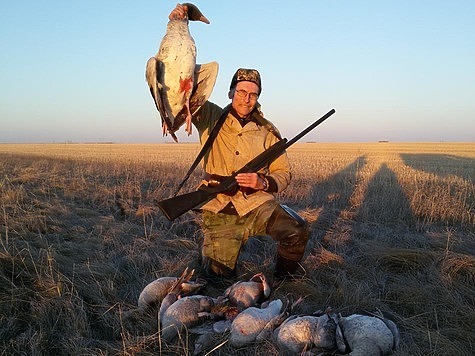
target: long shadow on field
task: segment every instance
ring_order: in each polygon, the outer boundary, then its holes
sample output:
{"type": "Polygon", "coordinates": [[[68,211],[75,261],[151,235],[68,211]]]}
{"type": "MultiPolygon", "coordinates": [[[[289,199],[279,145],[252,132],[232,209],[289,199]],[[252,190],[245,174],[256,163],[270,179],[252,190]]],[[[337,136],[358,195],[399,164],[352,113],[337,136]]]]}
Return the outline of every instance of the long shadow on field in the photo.
{"type": "Polygon", "coordinates": [[[358,173],[366,164],[366,160],[365,156],[360,156],[345,168],[327,180],[317,184],[313,187],[308,196],[312,206],[317,208],[322,207],[315,225],[320,229],[327,230],[333,226],[342,211],[350,209],[350,198],[354,191],[358,173]]]}
{"type": "Polygon", "coordinates": [[[403,160],[405,164],[416,169],[429,173],[432,173],[442,177],[445,177],[449,175],[456,175],[464,179],[470,180],[474,180],[475,174],[475,160],[471,158],[445,154],[400,154],[400,156],[403,160]]]}
{"type": "Polygon", "coordinates": [[[405,225],[412,228],[417,220],[412,211],[408,198],[400,185],[394,172],[384,163],[370,181],[363,201],[358,211],[357,220],[384,225],[405,225]]]}

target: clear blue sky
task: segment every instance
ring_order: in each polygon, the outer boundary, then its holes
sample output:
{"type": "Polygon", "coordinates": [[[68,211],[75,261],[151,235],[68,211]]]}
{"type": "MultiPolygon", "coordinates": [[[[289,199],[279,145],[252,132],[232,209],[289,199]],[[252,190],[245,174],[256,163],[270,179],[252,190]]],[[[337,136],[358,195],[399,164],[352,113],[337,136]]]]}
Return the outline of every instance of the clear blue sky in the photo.
{"type": "MultiPolygon", "coordinates": [[[[237,67],[256,67],[261,73],[264,88],[260,100],[265,115],[278,126],[284,137],[289,138],[332,108],[338,112],[304,140],[338,142],[395,141],[475,141],[475,1],[406,0],[392,1],[317,0],[301,1],[242,1],[203,0],[194,2],[212,23],[191,22],[189,27],[197,45],[199,63],[217,61],[220,65],[219,76],[211,100],[221,105],[228,104],[227,93],[230,79],[237,67]]],[[[103,141],[126,142],[172,142],[170,136],[162,138],[159,118],[144,78],[146,60],[155,54],[165,31],[169,12],[176,6],[176,1],[108,1],[84,0],[54,1],[0,0],[0,142],[80,142],[103,141]]],[[[182,127],[179,139],[197,141],[196,134],[187,139],[182,127]]]]}

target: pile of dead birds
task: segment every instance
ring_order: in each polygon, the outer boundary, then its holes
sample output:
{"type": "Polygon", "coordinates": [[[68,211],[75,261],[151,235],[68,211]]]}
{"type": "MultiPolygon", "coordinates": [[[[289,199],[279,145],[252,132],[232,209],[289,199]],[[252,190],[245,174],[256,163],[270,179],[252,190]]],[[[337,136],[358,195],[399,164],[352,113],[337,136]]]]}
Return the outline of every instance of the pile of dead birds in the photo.
{"type": "Polygon", "coordinates": [[[253,343],[271,340],[285,353],[298,355],[313,350],[337,351],[344,354],[357,355],[383,355],[392,353],[399,345],[399,333],[396,324],[379,313],[370,316],[357,314],[345,316],[333,312],[331,308],[308,315],[293,315],[292,311],[302,298],[292,303],[279,299],[269,300],[271,289],[263,273],[255,274],[250,280],[237,282],[227,288],[222,295],[215,298],[199,293],[207,283],[202,279],[191,280],[195,271],[186,269],[180,277],[161,277],[148,284],[141,293],[138,300],[138,307],[144,311],[157,307],[161,340],[170,344],[185,331],[199,334],[194,345],[194,355],[211,350],[217,334],[223,336],[230,345],[237,348],[253,343]]]}

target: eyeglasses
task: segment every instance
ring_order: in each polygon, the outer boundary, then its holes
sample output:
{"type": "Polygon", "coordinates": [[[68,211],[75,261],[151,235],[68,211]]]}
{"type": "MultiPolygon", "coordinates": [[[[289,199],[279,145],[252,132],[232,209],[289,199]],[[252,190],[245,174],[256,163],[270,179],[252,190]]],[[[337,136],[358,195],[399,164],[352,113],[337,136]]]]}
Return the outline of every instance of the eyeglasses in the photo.
{"type": "Polygon", "coordinates": [[[250,93],[244,90],[235,90],[235,92],[238,96],[242,98],[247,98],[245,97],[249,96],[249,99],[254,101],[258,99],[259,95],[256,93],[250,93]]]}

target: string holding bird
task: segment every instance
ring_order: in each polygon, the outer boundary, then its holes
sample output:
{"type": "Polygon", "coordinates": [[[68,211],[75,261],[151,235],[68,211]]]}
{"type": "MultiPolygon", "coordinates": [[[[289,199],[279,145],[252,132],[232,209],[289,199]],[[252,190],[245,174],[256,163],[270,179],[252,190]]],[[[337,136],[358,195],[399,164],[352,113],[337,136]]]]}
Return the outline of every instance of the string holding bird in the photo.
{"type": "Polygon", "coordinates": [[[189,31],[189,21],[199,21],[209,24],[210,22],[195,5],[188,3],[183,3],[181,7],[182,13],[170,15],[166,33],[162,40],[157,54],[149,59],[146,66],[146,80],[156,107],[159,112],[162,122],[163,135],[170,134],[173,139],[178,142],[175,132],[184,124],[186,133],[191,136],[192,130],[192,116],[210,96],[217,77],[218,63],[214,62],[196,65],[196,47],[195,42],[189,31]]]}

